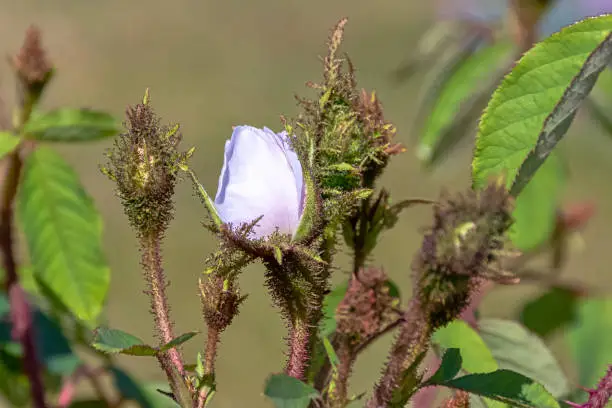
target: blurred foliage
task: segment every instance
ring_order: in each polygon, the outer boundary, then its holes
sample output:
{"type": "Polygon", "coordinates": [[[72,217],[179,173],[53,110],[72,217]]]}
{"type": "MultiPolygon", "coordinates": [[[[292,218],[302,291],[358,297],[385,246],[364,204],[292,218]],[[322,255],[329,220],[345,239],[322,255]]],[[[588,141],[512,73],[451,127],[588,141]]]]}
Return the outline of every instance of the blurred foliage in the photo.
{"type": "MultiPolygon", "coordinates": [[[[532,279],[541,285],[542,292],[519,307],[519,321],[476,318],[473,326],[465,316],[436,331],[431,340],[435,359],[426,376],[417,373],[420,364],[405,369],[402,386],[392,406],[399,406],[431,385],[470,392],[474,406],[560,407],[564,398],[583,403],[589,396],[569,381],[546,343],[551,334],[563,331],[582,385],[593,387],[612,361],[612,298],[593,289],[564,282],[557,274],[569,241],[589,219],[568,221],[560,200],[568,175],[563,153],[554,149],[567,132],[579,106],[585,107],[612,135],[612,72],[605,67],[612,64],[612,17],[608,15],[580,22],[534,44],[521,43],[526,31],[545,33],[549,14],[538,14],[534,26],[524,26],[524,19],[505,19],[512,9],[479,6],[477,0],[463,4],[455,13],[443,9],[441,15],[465,18],[437,23],[423,38],[412,61],[396,71],[396,80],[407,80],[420,71],[428,70],[415,123],[417,156],[429,170],[442,165],[460,141],[476,135],[472,170],[474,190],[478,190],[492,179],[499,178],[516,197],[515,224],[509,238],[522,254],[504,266],[519,277],[532,279]],[[528,265],[532,257],[554,253],[551,264],[536,272],[528,265]]],[[[0,295],[0,395],[14,407],[31,406],[31,379],[40,374],[49,398],[57,398],[61,407],[117,407],[129,401],[144,407],[156,408],[177,406],[166,384],[144,383],[117,366],[116,354],[155,357],[190,340],[198,332],[188,332],[158,346],[150,346],[127,332],[106,328],[103,316],[111,273],[101,247],[102,222],[95,205],[75,170],[53,149],[53,143],[80,143],[112,137],[120,132],[119,121],[110,114],[87,108],[61,108],[47,112],[39,111],[38,100],[54,72],[32,42],[30,30],[23,51],[12,63],[21,92],[15,122],[0,132],[0,155],[8,166],[2,187],[12,209],[11,191],[17,207],[17,226],[25,237],[28,255],[23,266],[10,263],[12,218],[3,220],[4,262],[0,275],[7,283],[7,292],[0,295]],[[86,380],[93,386],[97,397],[79,400],[74,397],[75,387],[86,380]],[[113,394],[98,384],[101,377],[111,378],[113,394]],[[35,356],[29,355],[27,341],[33,339],[35,356]]],[[[278,408],[321,406],[331,392],[329,378],[313,376],[304,382],[281,373],[269,376],[263,393],[278,408]]],[[[343,357],[337,354],[337,312],[351,283],[343,282],[325,296],[314,363],[321,372],[336,373],[343,357]]],[[[388,196],[382,193],[372,209],[373,217],[366,256],[374,249],[380,229],[392,227],[406,202],[388,206],[388,196]]],[[[201,355],[184,376],[186,386],[213,389],[214,380],[205,376],[201,355]]],[[[394,300],[393,306],[400,310],[401,289],[390,280],[383,291],[394,300]]],[[[349,247],[366,221],[361,220],[343,231],[349,247]]],[[[359,351],[397,325],[392,324],[360,345],[359,351]]],[[[363,406],[362,393],[342,402],[363,406]]],[[[470,308],[477,312],[479,299],[473,298],[470,308]]]]}

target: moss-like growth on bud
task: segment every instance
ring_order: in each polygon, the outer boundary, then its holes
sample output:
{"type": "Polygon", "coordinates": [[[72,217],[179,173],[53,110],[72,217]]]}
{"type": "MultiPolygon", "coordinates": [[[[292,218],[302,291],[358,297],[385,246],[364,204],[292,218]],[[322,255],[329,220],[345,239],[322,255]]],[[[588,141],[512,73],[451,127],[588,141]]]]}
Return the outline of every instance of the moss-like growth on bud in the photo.
{"type": "Polygon", "coordinates": [[[328,223],[337,220],[350,213],[360,201],[363,190],[370,190],[387,163],[389,156],[402,151],[400,146],[392,142],[396,129],[384,119],[380,102],[375,95],[357,89],[353,65],[348,58],[339,58],[338,53],[347,19],[342,19],[333,30],[328,41],[328,52],[324,60],[323,84],[308,83],[308,86],[318,91],[318,99],[297,98],[303,113],[294,120],[286,124],[287,132],[292,135],[293,146],[300,158],[303,166],[310,168],[324,199],[324,213],[328,223]]]}
{"type": "Polygon", "coordinates": [[[506,234],[513,222],[512,215],[513,205],[511,197],[504,186],[499,183],[491,183],[481,192],[472,191],[454,196],[444,194],[434,208],[434,222],[424,238],[421,249],[413,264],[416,281],[416,295],[425,308],[430,322],[434,328],[443,326],[458,316],[467,305],[472,292],[482,280],[491,280],[501,283],[513,283],[517,281],[515,276],[503,270],[501,263],[505,254],[506,234]]]}
{"type": "Polygon", "coordinates": [[[178,151],[181,134],[178,126],[163,126],[150,105],[148,91],[142,103],[128,108],[126,114],[127,118],[124,124],[126,131],[115,138],[114,147],[107,154],[109,161],[103,172],[117,184],[117,192],[123,203],[125,212],[131,224],[141,236],[154,232],[164,231],[173,217],[173,196],[179,167],[186,159],[186,154],[178,151]]]}
{"type": "Polygon", "coordinates": [[[226,278],[214,273],[211,273],[201,278],[199,282],[200,295],[202,304],[203,316],[208,327],[220,332],[226,329],[237,315],[239,311],[239,307],[246,298],[246,296],[241,296],[239,288],[234,279],[226,278]]]}
{"type": "Polygon", "coordinates": [[[336,315],[337,325],[336,332],[347,337],[352,346],[357,346],[379,333],[389,324],[394,321],[396,315],[393,310],[396,300],[389,293],[388,278],[382,269],[371,267],[366,269],[362,269],[355,278],[350,280],[347,292],[337,309],[336,315]]]}
{"type": "Polygon", "coordinates": [[[427,230],[420,249],[412,265],[414,273],[413,297],[390,354],[388,364],[367,405],[368,408],[387,406],[397,393],[411,395],[417,389],[401,380],[406,375],[414,377],[416,372],[410,368],[428,351],[430,339],[435,330],[457,318],[468,304],[471,296],[485,279],[503,283],[514,283],[519,280],[510,273],[504,271],[501,264],[510,251],[505,251],[506,234],[512,224],[513,200],[502,182],[490,183],[483,191],[471,191],[453,196],[444,193],[434,208],[433,225],[427,230]]]}

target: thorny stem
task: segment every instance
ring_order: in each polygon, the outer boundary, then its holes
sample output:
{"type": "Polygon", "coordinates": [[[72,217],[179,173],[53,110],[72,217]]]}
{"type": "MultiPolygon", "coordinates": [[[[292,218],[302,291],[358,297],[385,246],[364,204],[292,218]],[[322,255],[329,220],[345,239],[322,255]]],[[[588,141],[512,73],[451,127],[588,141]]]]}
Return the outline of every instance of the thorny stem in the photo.
{"type": "Polygon", "coordinates": [[[417,298],[413,298],[405,316],[405,321],[401,324],[401,328],[397,338],[391,350],[389,360],[384,373],[380,381],[377,385],[370,400],[367,403],[366,408],[380,408],[389,406],[391,400],[394,392],[399,385],[404,371],[414,364],[420,356],[428,350],[432,330],[425,316],[420,303],[417,298]]]}
{"type": "MultiPolygon", "coordinates": [[[[368,338],[363,342],[352,349],[352,355],[344,356],[339,350],[343,347],[340,336],[336,335],[332,341],[333,348],[337,353],[339,361],[339,365],[350,363],[348,374],[350,374],[350,370],[354,364],[359,354],[381,337],[391,332],[404,322],[404,318],[402,316],[388,325],[378,333],[368,338]]],[[[328,359],[327,359],[315,377],[314,388],[320,392],[327,388],[328,383],[338,381],[333,377],[330,379],[330,373],[332,373],[332,367],[328,359]]]]}
{"type": "MultiPolygon", "coordinates": [[[[166,290],[167,284],[161,262],[160,233],[153,232],[141,238],[142,264],[148,286],[147,294],[149,295],[151,303],[151,311],[154,316],[156,331],[157,336],[162,344],[166,344],[174,338],[172,320],[171,322],[166,290]]],[[[158,355],[158,359],[169,380],[172,390],[177,397],[181,388],[177,382],[181,379],[177,379],[176,373],[183,375],[184,371],[184,366],[181,355],[175,347],[166,352],[158,355]]]]}
{"type": "Polygon", "coordinates": [[[349,339],[343,338],[336,350],[338,358],[338,364],[336,368],[333,372],[328,395],[329,406],[332,408],[344,408],[347,402],[348,381],[351,374],[352,368],[356,358],[356,354],[353,347],[349,343],[349,339]]]}
{"type": "Polygon", "coordinates": [[[23,366],[29,381],[33,405],[37,408],[46,408],[43,383],[34,340],[35,339],[31,310],[24,291],[19,282],[13,248],[13,236],[14,202],[16,195],[22,167],[22,161],[17,150],[7,156],[7,168],[3,184],[3,194],[0,211],[0,250],[2,254],[2,265],[6,273],[6,288],[9,298],[11,314],[12,337],[21,344],[23,351],[23,366]]]}
{"type": "MultiPolygon", "coordinates": [[[[217,353],[217,347],[220,340],[220,331],[216,328],[209,326],[208,328],[206,348],[205,350],[204,373],[206,375],[214,375],[214,370],[217,353]]],[[[205,407],[207,401],[211,390],[209,387],[203,387],[198,395],[197,408],[201,408],[205,407]]]]}
{"type": "Polygon", "coordinates": [[[286,374],[293,377],[301,380],[305,380],[305,373],[309,361],[310,347],[311,345],[310,332],[307,321],[295,320],[292,325],[290,332],[290,347],[289,356],[286,368],[286,374]]]}
{"type": "Polygon", "coordinates": [[[380,337],[388,333],[397,327],[404,321],[402,317],[388,325],[379,332],[371,336],[360,344],[353,346],[349,344],[350,339],[340,336],[336,350],[338,358],[338,363],[336,368],[332,373],[329,389],[328,400],[332,408],[341,408],[345,407],[348,401],[348,384],[353,367],[359,354],[380,337]]]}

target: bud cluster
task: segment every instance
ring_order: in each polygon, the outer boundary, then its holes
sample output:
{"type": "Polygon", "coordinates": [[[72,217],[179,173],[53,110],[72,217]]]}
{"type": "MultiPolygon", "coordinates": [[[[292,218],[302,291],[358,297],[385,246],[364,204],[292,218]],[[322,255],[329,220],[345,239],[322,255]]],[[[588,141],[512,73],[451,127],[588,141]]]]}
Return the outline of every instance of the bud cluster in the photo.
{"type": "Polygon", "coordinates": [[[142,235],[155,231],[164,231],[173,217],[173,198],[179,167],[187,159],[187,154],[178,151],[178,146],[182,138],[178,125],[173,127],[163,126],[149,104],[148,91],[142,103],[128,108],[126,112],[127,119],[125,123],[126,131],[115,139],[114,146],[107,154],[109,161],[104,171],[117,185],[117,192],[123,203],[125,211],[132,226],[142,235]]]}
{"type": "Polygon", "coordinates": [[[491,280],[500,283],[515,283],[518,279],[512,274],[503,270],[502,263],[509,251],[503,251],[507,241],[506,234],[513,222],[512,215],[513,206],[512,199],[504,186],[499,183],[491,183],[482,191],[469,190],[467,193],[450,196],[445,193],[434,207],[434,223],[424,237],[421,249],[413,263],[416,281],[415,291],[434,328],[443,326],[458,316],[467,305],[472,292],[484,280],[491,280]]]}

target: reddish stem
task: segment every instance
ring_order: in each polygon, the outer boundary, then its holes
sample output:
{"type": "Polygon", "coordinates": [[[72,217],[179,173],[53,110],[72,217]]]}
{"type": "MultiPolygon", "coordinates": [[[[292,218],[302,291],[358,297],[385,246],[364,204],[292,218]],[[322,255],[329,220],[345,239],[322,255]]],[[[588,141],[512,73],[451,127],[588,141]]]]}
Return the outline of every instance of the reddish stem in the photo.
{"type": "MultiPolygon", "coordinates": [[[[162,265],[161,250],[161,233],[153,232],[141,238],[142,257],[141,261],[148,286],[148,290],[146,292],[149,296],[151,304],[151,311],[154,317],[155,323],[156,334],[159,340],[162,345],[170,342],[174,338],[173,327],[173,323],[170,317],[170,311],[166,291],[167,283],[162,265]]],[[[175,394],[179,392],[180,386],[176,382],[181,380],[176,378],[176,374],[182,376],[184,373],[184,366],[181,355],[175,347],[159,355],[158,358],[163,370],[165,371],[175,394]]]]}
{"type": "Polygon", "coordinates": [[[13,248],[13,223],[14,211],[13,207],[21,172],[22,164],[18,149],[7,156],[8,166],[3,185],[3,194],[0,212],[0,252],[2,252],[2,265],[6,273],[6,290],[8,294],[10,306],[10,315],[12,327],[12,338],[21,344],[23,351],[23,367],[30,383],[31,393],[33,406],[37,408],[46,408],[45,393],[35,346],[35,337],[32,318],[32,313],[24,291],[19,282],[13,248]]]}
{"type": "Polygon", "coordinates": [[[310,334],[307,324],[301,321],[295,321],[292,326],[290,334],[290,350],[289,357],[286,368],[286,374],[293,377],[301,380],[305,379],[306,368],[309,360],[310,334]]]}
{"type": "MultiPolygon", "coordinates": [[[[209,326],[208,329],[207,340],[205,352],[204,371],[205,375],[214,375],[214,369],[217,353],[217,347],[220,340],[220,331],[217,329],[209,326]]],[[[201,408],[205,407],[211,391],[211,389],[207,387],[203,387],[198,396],[197,404],[197,408],[201,408]]]]}

